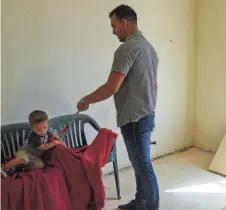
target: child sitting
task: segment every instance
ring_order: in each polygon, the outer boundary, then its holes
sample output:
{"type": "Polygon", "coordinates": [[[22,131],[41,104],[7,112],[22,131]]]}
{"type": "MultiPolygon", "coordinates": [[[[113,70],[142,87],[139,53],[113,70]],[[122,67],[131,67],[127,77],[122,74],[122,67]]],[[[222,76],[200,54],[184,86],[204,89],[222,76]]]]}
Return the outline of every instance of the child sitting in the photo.
{"type": "Polygon", "coordinates": [[[20,165],[23,165],[28,168],[28,170],[40,169],[45,167],[45,165],[41,158],[43,152],[52,148],[58,144],[63,144],[63,143],[58,137],[53,135],[48,129],[48,118],[47,114],[43,111],[39,110],[34,110],[36,111],[31,112],[29,116],[29,120],[30,126],[32,130],[29,134],[25,143],[19,149],[16,154],[16,157],[1,168],[1,176],[6,179],[9,174],[10,169],[20,165]],[[52,141],[48,143],[47,143],[49,139],[52,139],[52,141]]]}

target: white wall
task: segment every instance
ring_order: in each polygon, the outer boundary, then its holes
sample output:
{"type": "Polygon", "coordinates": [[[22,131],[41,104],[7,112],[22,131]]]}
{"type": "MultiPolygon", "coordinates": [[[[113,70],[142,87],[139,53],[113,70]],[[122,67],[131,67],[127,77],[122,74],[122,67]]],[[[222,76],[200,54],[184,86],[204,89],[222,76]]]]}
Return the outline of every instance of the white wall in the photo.
{"type": "MultiPolygon", "coordinates": [[[[51,117],[63,114],[76,112],[76,102],[83,96],[93,90],[106,81],[112,62],[114,52],[119,45],[117,38],[113,36],[108,17],[108,12],[121,3],[127,3],[134,7],[138,14],[140,29],[157,50],[160,60],[158,79],[159,85],[156,122],[157,126],[152,139],[157,141],[157,146],[153,146],[152,155],[158,156],[192,144],[193,140],[194,100],[194,68],[193,64],[194,50],[194,2],[189,0],[164,0],[160,1],[154,0],[145,0],[137,1],[133,0],[121,1],[101,1],[47,0],[41,0],[37,1],[25,0],[16,1],[8,0],[3,2],[2,43],[2,124],[22,121],[26,121],[28,113],[35,108],[46,110],[51,117]]],[[[93,106],[87,113],[94,117],[102,126],[121,132],[116,128],[114,101],[111,99],[93,106]]],[[[127,166],[129,163],[121,135],[117,141],[119,163],[120,167],[127,166]]],[[[109,167],[104,170],[109,171],[109,167]]]]}
{"type": "Polygon", "coordinates": [[[197,22],[196,45],[196,94],[196,106],[195,129],[195,144],[200,147],[215,152],[219,146],[226,132],[226,12],[226,0],[199,0],[197,4],[197,22]]]}

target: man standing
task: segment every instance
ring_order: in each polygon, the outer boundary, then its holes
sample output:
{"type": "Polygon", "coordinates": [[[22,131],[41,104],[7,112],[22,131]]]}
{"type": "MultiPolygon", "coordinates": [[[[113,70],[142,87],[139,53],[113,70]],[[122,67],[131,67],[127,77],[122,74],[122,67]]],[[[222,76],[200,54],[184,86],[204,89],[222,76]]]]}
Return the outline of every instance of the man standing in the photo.
{"type": "Polygon", "coordinates": [[[135,199],[128,203],[119,206],[119,209],[133,210],[137,209],[142,210],[159,210],[159,193],[157,180],[150,158],[150,143],[151,133],[155,125],[154,121],[157,92],[157,74],[158,58],[154,49],[138,29],[137,22],[137,16],[134,10],[130,7],[126,5],[120,5],[110,12],[109,16],[113,30],[113,34],[117,36],[120,42],[123,42],[115,52],[111,72],[106,83],[90,94],[84,97],[78,102],[77,107],[79,111],[84,111],[88,109],[90,104],[96,103],[105,100],[114,95],[114,99],[117,113],[117,124],[121,129],[130,160],[135,172],[136,184],[136,190],[135,199]]]}

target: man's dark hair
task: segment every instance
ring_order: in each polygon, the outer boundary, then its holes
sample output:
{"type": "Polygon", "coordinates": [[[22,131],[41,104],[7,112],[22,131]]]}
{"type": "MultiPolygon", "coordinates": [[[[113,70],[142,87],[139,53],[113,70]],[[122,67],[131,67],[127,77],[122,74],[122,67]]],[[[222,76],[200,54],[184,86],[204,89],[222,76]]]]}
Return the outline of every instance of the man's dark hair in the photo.
{"type": "Polygon", "coordinates": [[[29,114],[29,122],[31,126],[41,122],[49,120],[48,119],[48,115],[43,111],[39,110],[35,110],[29,114]]]}
{"type": "Polygon", "coordinates": [[[135,23],[137,23],[137,15],[135,11],[129,6],[125,5],[121,4],[123,5],[120,5],[114,9],[109,13],[109,18],[110,18],[114,15],[121,20],[124,19],[132,21],[135,23]]]}

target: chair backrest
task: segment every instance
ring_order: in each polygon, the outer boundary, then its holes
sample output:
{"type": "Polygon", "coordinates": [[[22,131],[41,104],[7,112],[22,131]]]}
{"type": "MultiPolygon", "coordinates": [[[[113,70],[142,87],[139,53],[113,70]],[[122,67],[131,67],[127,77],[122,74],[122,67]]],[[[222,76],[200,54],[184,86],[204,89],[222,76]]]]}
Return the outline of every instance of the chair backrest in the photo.
{"type": "MultiPolygon", "coordinates": [[[[13,158],[15,155],[18,149],[22,146],[31,130],[29,123],[25,122],[20,122],[22,123],[17,123],[5,125],[1,125],[1,162],[4,162],[4,158],[7,157],[13,158]]],[[[64,141],[68,147],[77,148],[87,145],[87,141],[86,136],[84,130],[84,125],[87,123],[91,125],[97,132],[100,127],[93,118],[87,115],[83,114],[79,114],[75,119],[68,130],[63,138],[64,141]]],[[[75,115],[65,115],[63,116],[56,117],[49,120],[49,128],[56,130],[59,134],[65,126],[73,119],[75,115]]]]}
{"type": "Polygon", "coordinates": [[[16,152],[21,145],[22,147],[22,145],[27,138],[27,137],[31,130],[29,126],[29,123],[23,122],[21,123],[16,123],[12,124],[4,125],[1,126],[1,157],[11,157],[11,158],[15,156],[16,152]]]}
{"type": "MultiPolygon", "coordinates": [[[[94,119],[87,115],[83,114],[78,114],[75,119],[72,123],[68,130],[65,134],[62,139],[68,147],[77,148],[87,145],[87,141],[84,130],[84,126],[86,123],[90,124],[97,132],[100,128],[100,127],[94,119]]],[[[49,127],[57,131],[58,135],[62,130],[75,116],[75,114],[71,114],[73,115],[66,115],[53,118],[49,120],[49,127]]]]}

